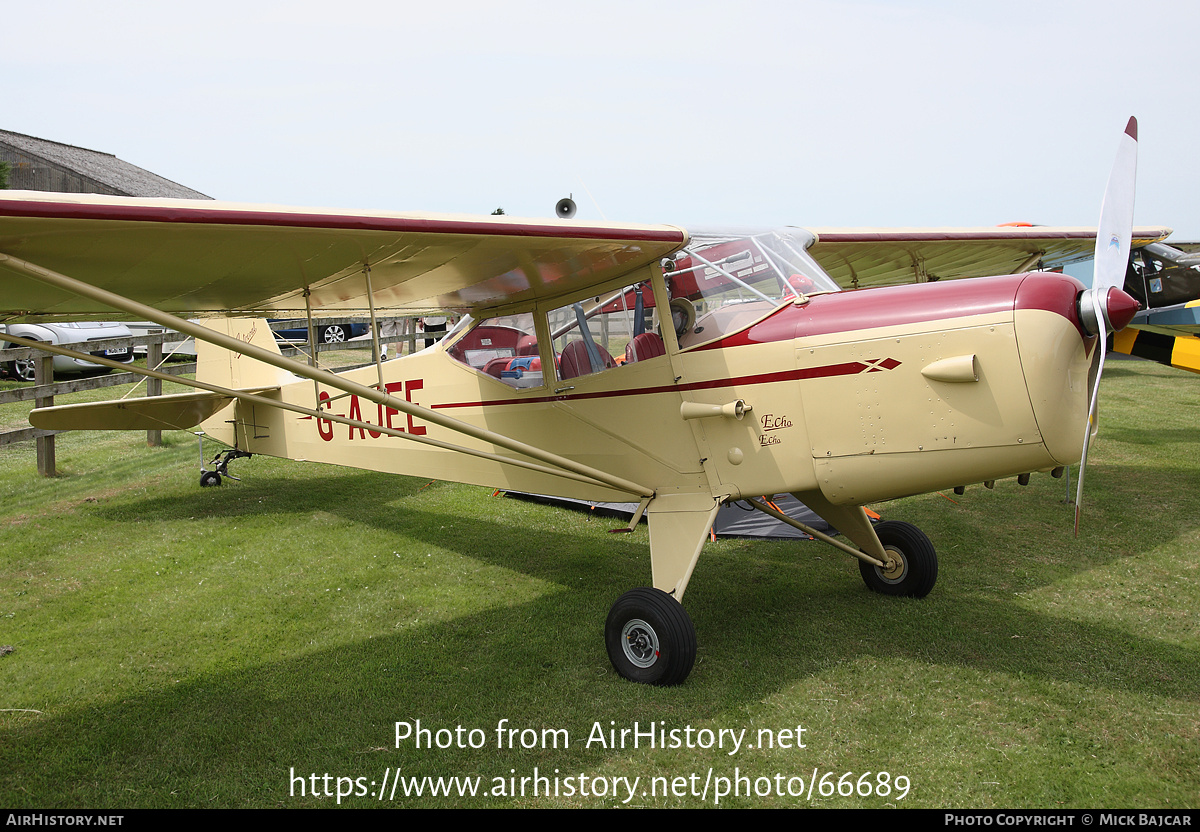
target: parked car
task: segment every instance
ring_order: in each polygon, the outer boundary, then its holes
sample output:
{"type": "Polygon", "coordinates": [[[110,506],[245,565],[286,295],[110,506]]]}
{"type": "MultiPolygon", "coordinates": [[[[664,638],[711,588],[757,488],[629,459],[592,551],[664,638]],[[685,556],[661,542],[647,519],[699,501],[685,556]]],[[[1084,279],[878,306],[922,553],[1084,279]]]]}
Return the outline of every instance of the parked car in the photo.
{"type": "MultiPolygon", "coordinates": [[[[168,356],[182,360],[195,360],[197,356],[194,338],[184,336],[173,330],[166,330],[162,349],[164,356],[168,356]]],[[[124,325],[129,328],[134,336],[147,336],[153,331],[160,331],[164,328],[157,323],[143,321],[131,322],[126,321],[124,325]]],[[[146,356],[148,352],[147,346],[134,346],[135,355],[139,357],[146,356]]],[[[197,319],[188,319],[195,323],[199,323],[197,319]]]]}
{"type": "MultiPolygon", "coordinates": [[[[356,337],[368,334],[370,330],[370,324],[362,321],[337,321],[332,323],[317,325],[316,330],[317,341],[324,343],[340,343],[356,337]]],[[[271,320],[269,322],[277,338],[288,341],[297,342],[307,342],[308,338],[307,326],[286,326],[295,322],[289,320],[271,320]]]]}
{"type": "MultiPolygon", "coordinates": [[[[0,342],[6,333],[33,340],[62,344],[127,337],[132,337],[132,332],[123,324],[112,322],[55,322],[51,323],[0,325],[0,342]]],[[[112,368],[81,360],[56,355],[53,360],[54,374],[98,374],[110,372],[112,368]]],[[[11,375],[23,381],[34,381],[34,363],[32,359],[6,362],[4,369],[11,375]]],[[[90,351],[92,355],[102,356],[123,363],[131,363],[134,359],[133,350],[129,348],[90,351]]]]}

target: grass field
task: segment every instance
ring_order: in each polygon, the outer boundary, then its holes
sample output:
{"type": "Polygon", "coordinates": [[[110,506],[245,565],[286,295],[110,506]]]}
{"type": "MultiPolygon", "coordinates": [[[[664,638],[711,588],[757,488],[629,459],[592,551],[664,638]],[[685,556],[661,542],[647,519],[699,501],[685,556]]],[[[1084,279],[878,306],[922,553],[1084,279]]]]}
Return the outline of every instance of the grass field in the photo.
{"type": "Polygon", "coordinates": [[[163,448],[147,449],[142,434],[70,434],[58,441],[59,479],[38,478],[31,444],[0,449],[0,644],[16,648],[0,658],[0,806],[18,808],[337,806],[340,787],[343,806],[376,806],[383,778],[480,778],[476,795],[388,796],[382,806],[702,806],[719,800],[720,806],[1196,808],[1200,803],[1200,520],[1200,378],[1156,365],[1122,361],[1109,364],[1081,534],[1075,540],[1064,481],[1037,474],[1030,485],[921,496],[875,506],[886,518],[916,522],[939,547],[939,585],[921,602],[870,594],[851,559],[822,544],[724,541],[707,545],[687,595],[699,639],[698,664],[684,686],[666,690],[629,684],[613,674],[601,634],[608,607],[624,590],[650,582],[647,534],[609,535],[616,521],[497,497],[483,489],[255,457],[232,465],[245,481],[217,489],[198,489],[196,441],[189,433],[167,434],[163,448]],[[683,747],[603,747],[596,736],[636,725],[673,731],[683,747]],[[396,724],[417,722],[450,748],[416,748],[412,737],[396,743],[396,724]],[[519,732],[497,748],[500,723],[519,732]]]}

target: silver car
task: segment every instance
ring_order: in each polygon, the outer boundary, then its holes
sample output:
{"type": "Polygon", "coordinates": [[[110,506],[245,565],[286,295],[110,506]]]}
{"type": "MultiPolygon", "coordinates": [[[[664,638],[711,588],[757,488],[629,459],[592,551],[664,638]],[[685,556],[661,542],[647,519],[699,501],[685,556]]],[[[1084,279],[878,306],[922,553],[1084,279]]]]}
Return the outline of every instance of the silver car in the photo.
{"type": "MultiPolygon", "coordinates": [[[[34,324],[18,323],[0,327],[0,342],[5,332],[28,339],[58,344],[64,344],[127,337],[132,337],[132,332],[124,324],[109,322],[56,322],[34,324]]],[[[95,363],[55,355],[53,362],[54,374],[97,374],[109,372],[110,368],[95,363]]],[[[10,375],[24,381],[34,381],[34,360],[28,359],[6,363],[5,368],[10,375]]],[[[133,350],[129,348],[90,351],[92,355],[103,356],[122,363],[130,363],[134,360],[133,350]]]]}

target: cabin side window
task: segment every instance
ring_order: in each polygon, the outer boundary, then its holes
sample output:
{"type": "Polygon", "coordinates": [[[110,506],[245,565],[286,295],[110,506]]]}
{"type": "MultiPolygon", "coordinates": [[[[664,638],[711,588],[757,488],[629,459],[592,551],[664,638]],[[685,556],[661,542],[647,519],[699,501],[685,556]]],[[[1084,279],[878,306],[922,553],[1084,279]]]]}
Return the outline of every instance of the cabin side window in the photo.
{"type": "Polygon", "coordinates": [[[647,281],[629,285],[616,291],[583,299],[551,310],[546,317],[556,359],[558,379],[565,380],[591,375],[621,366],[666,355],[664,343],[659,331],[651,283],[647,281]]]}
{"type": "Polygon", "coordinates": [[[499,316],[482,320],[454,343],[448,350],[448,354],[456,360],[517,389],[543,386],[544,380],[533,313],[520,313],[512,315],[499,316]]]}

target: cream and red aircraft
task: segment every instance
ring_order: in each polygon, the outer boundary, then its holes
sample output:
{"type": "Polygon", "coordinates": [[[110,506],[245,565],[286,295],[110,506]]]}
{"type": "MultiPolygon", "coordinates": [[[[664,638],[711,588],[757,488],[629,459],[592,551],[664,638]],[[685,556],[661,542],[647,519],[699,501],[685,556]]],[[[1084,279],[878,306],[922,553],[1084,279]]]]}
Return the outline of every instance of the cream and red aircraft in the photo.
{"type": "MultiPolygon", "coordinates": [[[[919,529],[902,521],[871,524],[862,506],[873,501],[1063,467],[1081,460],[1105,328],[1120,329],[1137,306],[1111,283],[1090,292],[1061,274],[1021,273],[1030,265],[1084,257],[1098,237],[1095,229],[1016,228],[812,233],[795,227],[744,233],[698,233],[675,227],[306,210],[267,206],[10,192],[0,196],[0,312],[4,320],[128,316],[194,335],[201,346],[195,394],[35,410],[30,421],[47,429],[200,428],[230,447],[202,477],[213,482],[233,457],[262,454],[600,501],[635,501],[649,522],[653,587],[633,589],[614,602],[605,627],[606,648],[618,673],[632,680],[665,685],[683,682],[695,661],[695,629],[681,602],[718,506],[736,499],[772,514],[760,497],[789,491],[842,532],[849,544],[803,528],[856,557],[868,588],[888,595],[926,596],[938,577],[934,546],[919,529]],[[264,318],[319,313],[416,314],[433,309],[470,312],[434,348],[339,374],[281,356],[264,318]],[[817,260],[864,275],[891,262],[934,264],[971,273],[1017,271],[997,278],[842,291],[817,260]],[[183,318],[212,315],[200,325],[183,318]]],[[[1123,219],[1101,221],[1099,249],[1115,248],[1122,275],[1130,241],[1133,171],[1119,161],[1106,202],[1128,206],[1123,219]]],[[[1138,229],[1138,240],[1162,239],[1166,229],[1138,229]]]]}

